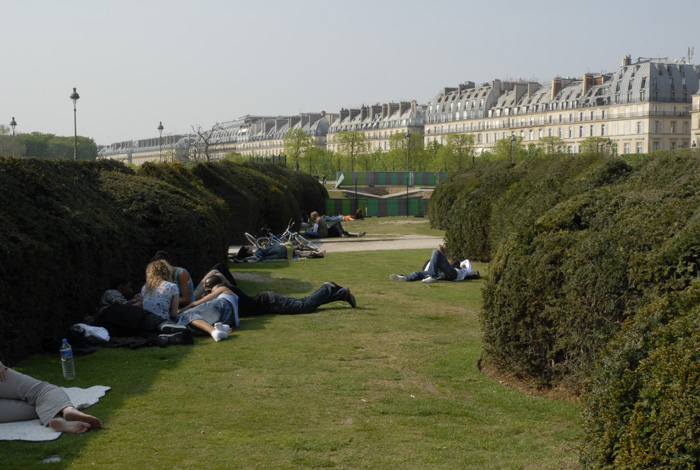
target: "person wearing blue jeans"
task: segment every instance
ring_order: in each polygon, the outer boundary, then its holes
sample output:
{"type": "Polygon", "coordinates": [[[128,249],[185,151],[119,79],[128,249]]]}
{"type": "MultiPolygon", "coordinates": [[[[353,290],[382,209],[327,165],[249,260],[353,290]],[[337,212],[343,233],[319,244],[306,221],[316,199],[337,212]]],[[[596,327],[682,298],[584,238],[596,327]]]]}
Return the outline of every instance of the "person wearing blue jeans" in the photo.
{"type": "Polygon", "coordinates": [[[406,281],[411,282],[420,280],[425,283],[433,283],[439,280],[456,281],[461,281],[468,278],[479,278],[479,273],[473,271],[470,261],[466,259],[460,262],[454,260],[449,262],[447,252],[442,245],[438,245],[437,249],[433,250],[430,260],[423,270],[415,271],[406,276],[402,274],[399,275],[395,274],[390,275],[390,279],[396,281],[406,281]]]}
{"type": "MultiPolygon", "coordinates": [[[[332,282],[325,283],[309,296],[299,299],[268,291],[261,292],[253,296],[248,295],[236,286],[223,286],[220,276],[209,276],[205,281],[205,289],[206,295],[199,300],[195,302],[194,308],[207,303],[223,295],[235,295],[238,302],[238,316],[240,317],[270,314],[298,314],[313,313],[319,306],[336,301],[344,301],[350,304],[354,309],[356,302],[348,287],[342,287],[332,282]]],[[[179,311],[184,312],[187,308],[179,311]]]]}

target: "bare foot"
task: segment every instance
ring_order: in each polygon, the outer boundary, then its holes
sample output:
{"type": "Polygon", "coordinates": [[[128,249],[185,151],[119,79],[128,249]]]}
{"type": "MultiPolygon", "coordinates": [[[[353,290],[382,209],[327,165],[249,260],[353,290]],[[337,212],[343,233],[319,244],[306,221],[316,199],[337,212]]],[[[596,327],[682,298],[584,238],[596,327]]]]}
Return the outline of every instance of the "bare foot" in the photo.
{"type": "Polygon", "coordinates": [[[92,427],[88,423],[80,421],[68,421],[63,418],[55,418],[50,421],[49,426],[56,431],[62,432],[66,432],[76,434],[81,434],[86,432],[92,427]]]}
{"type": "Polygon", "coordinates": [[[324,250],[322,250],[321,249],[320,254],[325,256],[326,252],[325,248],[324,250]]]}
{"type": "Polygon", "coordinates": [[[358,236],[358,237],[362,237],[366,235],[366,232],[361,232],[358,236]]]}
{"type": "Polygon", "coordinates": [[[80,411],[73,407],[68,407],[63,410],[63,417],[68,421],[80,422],[87,423],[90,427],[94,429],[101,428],[102,424],[100,420],[93,416],[84,413],[80,411]]]}

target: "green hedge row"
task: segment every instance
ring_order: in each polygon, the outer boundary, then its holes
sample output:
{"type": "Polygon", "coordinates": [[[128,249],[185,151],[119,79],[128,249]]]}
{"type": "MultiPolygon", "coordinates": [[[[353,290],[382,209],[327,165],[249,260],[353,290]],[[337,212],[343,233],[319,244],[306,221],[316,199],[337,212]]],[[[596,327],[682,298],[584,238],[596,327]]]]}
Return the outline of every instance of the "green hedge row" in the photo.
{"type": "Polygon", "coordinates": [[[469,258],[492,260],[483,293],[482,320],[485,356],[502,368],[548,386],[563,385],[583,394],[587,427],[584,460],[589,468],[697,468],[700,463],[696,435],[699,423],[690,403],[698,404],[700,384],[697,373],[698,339],[697,279],[700,274],[700,161],[686,151],[608,160],[595,156],[554,156],[525,160],[513,166],[502,162],[487,163],[449,179],[445,187],[439,187],[430,203],[433,222],[446,228],[451,250],[469,258]]]}
{"type": "Polygon", "coordinates": [[[187,267],[195,279],[202,277],[213,264],[225,261],[229,245],[244,241],[243,233],[265,226],[275,228],[284,227],[290,218],[299,219],[300,210],[310,211],[324,208],[325,189],[311,177],[276,165],[242,165],[223,162],[197,165],[190,169],[180,164],[165,165],[145,164],[135,172],[123,165],[112,161],[78,162],[62,160],[0,158],[0,361],[12,363],[36,351],[44,338],[63,336],[69,326],[94,313],[98,301],[110,278],[121,274],[141,283],[146,263],[158,249],[171,253],[173,263],[187,267]]]}

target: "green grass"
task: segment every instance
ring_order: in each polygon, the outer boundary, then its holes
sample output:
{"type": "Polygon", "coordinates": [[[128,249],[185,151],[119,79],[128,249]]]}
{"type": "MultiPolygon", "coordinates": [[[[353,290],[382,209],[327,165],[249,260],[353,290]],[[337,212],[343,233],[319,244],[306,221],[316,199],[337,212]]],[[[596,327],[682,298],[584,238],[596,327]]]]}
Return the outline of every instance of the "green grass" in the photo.
{"type": "MultiPolygon", "coordinates": [[[[66,435],[47,443],[0,442],[1,468],[81,469],[85,468],[146,469],[234,468],[247,469],[550,469],[577,468],[576,440],[580,432],[579,405],[523,395],[483,375],[476,366],[481,349],[478,313],[482,280],[457,283],[442,282],[432,285],[390,282],[389,273],[416,270],[430,254],[425,250],[327,254],[326,259],[303,262],[234,265],[233,272],[246,271],[269,277],[273,283],[238,282],[248,292],[273,289],[295,296],[304,296],[328,279],[351,287],[359,304],[355,310],[335,302],[310,315],[246,317],[231,338],[220,343],[201,336],[193,346],[130,350],[101,348],[96,354],[77,358],[77,378],[69,384],[61,378],[58,355],[32,357],[16,369],[57,384],[86,387],[98,384],[113,387],[89,412],[102,418],[106,429],[80,436],[66,435]],[[40,464],[41,459],[59,454],[61,463],[40,464]]],[[[387,219],[348,223],[353,229],[361,223],[378,230],[387,219]]],[[[477,263],[477,269],[484,273],[487,267],[477,263]]],[[[392,230],[405,230],[396,222],[392,230]]]]}

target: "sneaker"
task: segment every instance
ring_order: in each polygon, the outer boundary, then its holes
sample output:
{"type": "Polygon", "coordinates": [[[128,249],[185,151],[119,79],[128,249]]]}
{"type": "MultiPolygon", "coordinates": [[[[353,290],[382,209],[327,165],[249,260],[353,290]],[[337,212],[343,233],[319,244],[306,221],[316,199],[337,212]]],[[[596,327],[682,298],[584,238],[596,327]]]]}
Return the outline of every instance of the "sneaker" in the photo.
{"type": "Polygon", "coordinates": [[[390,280],[395,281],[404,281],[402,282],[408,281],[408,277],[404,275],[391,274],[390,276],[390,280]]]}
{"type": "Polygon", "coordinates": [[[352,308],[356,308],[356,301],[354,296],[350,292],[349,288],[345,287],[341,289],[337,292],[342,292],[342,296],[338,299],[341,300],[348,302],[351,306],[352,308]]]}
{"type": "Polygon", "coordinates": [[[168,334],[162,334],[158,336],[157,342],[159,346],[164,347],[171,345],[180,345],[193,344],[194,340],[192,334],[187,330],[183,332],[179,332],[168,334]],[[165,346],[161,345],[162,342],[165,342],[165,346]]]}
{"type": "Polygon", "coordinates": [[[178,333],[182,333],[186,331],[188,327],[180,325],[174,323],[166,322],[160,325],[160,332],[166,334],[178,333]]]}
{"type": "Polygon", "coordinates": [[[438,278],[432,277],[433,276],[428,276],[421,281],[424,283],[433,283],[438,282],[438,278]]]}

